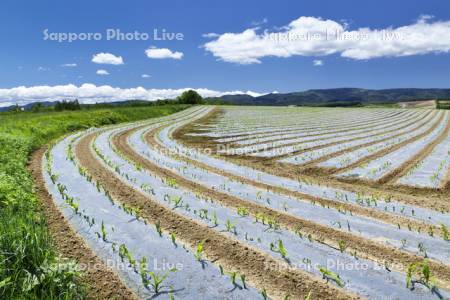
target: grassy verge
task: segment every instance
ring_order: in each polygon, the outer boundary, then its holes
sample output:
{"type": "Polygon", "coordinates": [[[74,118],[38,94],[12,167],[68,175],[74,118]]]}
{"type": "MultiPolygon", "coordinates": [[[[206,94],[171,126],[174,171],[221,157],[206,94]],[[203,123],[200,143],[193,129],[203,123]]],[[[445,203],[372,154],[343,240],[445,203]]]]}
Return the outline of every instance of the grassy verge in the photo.
{"type": "Polygon", "coordinates": [[[135,108],[131,107],[70,112],[0,114],[0,299],[79,299],[84,297],[84,289],[79,283],[80,274],[76,269],[74,263],[66,261],[58,256],[52,243],[40,206],[39,201],[33,192],[32,181],[26,167],[29,155],[41,146],[66,133],[89,127],[105,125],[167,115],[181,110],[187,107],[182,105],[163,105],[165,106],[142,107],[135,108]]]}

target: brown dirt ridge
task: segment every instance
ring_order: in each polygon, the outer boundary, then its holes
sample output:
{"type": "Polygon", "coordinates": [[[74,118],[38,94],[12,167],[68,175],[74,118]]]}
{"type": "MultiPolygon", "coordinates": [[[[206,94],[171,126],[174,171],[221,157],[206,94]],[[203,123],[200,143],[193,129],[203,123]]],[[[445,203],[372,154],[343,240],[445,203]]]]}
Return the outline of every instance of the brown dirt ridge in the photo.
{"type": "Polygon", "coordinates": [[[95,133],[83,137],[79,142],[75,151],[80,164],[86,168],[95,181],[100,182],[102,186],[109,191],[114,200],[140,209],[142,218],[153,224],[159,221],[164,232],[175,233],[179,240],[190,248],[195,249],[199,242],[204,240],[205,254],[206,258],[227,270],[231,270],[247,276],[249,282],[259,289],[265,288],[270,295],[277,299],[281,299],[288,294],[294,299],[302,299],[312,290],[312,297],[316,299],[355,299],[359,297],[322,281],[322,280],[307,273],[289,268],[281,270],[274,268],[267,268],[268,265],[279,265],[281,261],[275,259],[253,248],[197,222],[189,219],[160,204],[156,201],[125,183],[112,171],[107,169],[96,157],[92,150],[92,142],[96,135],[95,133]]]}
{"type": "Polygon", "coordinates": [[[138,299],[136,295],[124,284],[117,273],[103,262],[87,245],[81,236],[79,236],[61,212],[46,189],[46,185],[42,174],[43,166],[43,157],[46,151],[45,146],[33,153],[30,159],[28,167],[34,181],[35,191],[41,202],[50,232],[56,248],[60,255],[68,259],[72,259],[82,266],[87,266],[84,270],[82,281],[87,287],[87,299],[138,299]]]}
{"type": "MultiPolygon", "coordinates": [[[[236,207],[242,206],[248,208],[255,214],[259,212],[266,213],[277,218],[288,229],[295,230],[296,226],[300,225],[304,231],[311,234],[317,240],[330,245],[337,247],[339,241],[345,240],[348,244],[349,248],[357,251],[359,256],[370,259],[382,264],[386,262],[404,266],[404,269],[399,269],[399,271],[405,271],[410,264],[419,262],[424,259],[418,256],[359,237],[352,234],[304,220],[299,218],[282,213],[277,212],[272,209],[229,196],[216,191],[212,192],[198,184],[187,180],[167,170],[157,170],[160,169],[138,155],[128,146],[123,147],[128,135],[133,131],[129,130],[116,138],[115,144],[121,149],[125,149],[125,154],[143,166],[147,168],[152,172],[160,172],[166,176],[176,178],[177,182],[193,190],[201,190],[209,195],[212,199],[220,201],[227,206],[236,207]],[[121,143],[116,140],[122,139],[121,143]]],[[[450,286],[446,279],[450,273],[450,266],[434,261],[430,265],[434,272],[444,279],[442,282],[443,286],[450,286]]],[[[154,137],[158,130],[156,129],[146,134],[145,138],[151,147],[157,147],[157,143],[154,137]]],[[[250,184],[257,185],[253,182],[249,181],[244,178],[229,175],[222,172],[222,174],[236,180],[250,184]]],[[[205,167],[205,165],[194,161],[177,156],[176,159],[183,159],[190,162],[199,167],[205,167]]],[[[382,215],[384,221],[389,220],[386,213],[372,211],[373,216],[377,214],[382,215]]],[[[219,172],[213,168],[208,167],[208,171],[219,172]]],[[[392,216],[393,220],[402,221],[396,216],[392,216]]]]}
{"type": "MultiPolygon", "coordinates": [[[[408,186],[395,186],[373,182],[350,179],[337,178],[319,169],[309,171],[300,167],[279,163],[275,161],[267,161],[251,158],[247,156],[218,156],[218,158],[230,161],[236,164],[250,167],[271,174],[296,180],[304,180],[323,185],[335,187],[354,192],[358,192],[369,195],[377,195],[385,197],[392,197],[398,201],[405,203],[435,210],[444,213],[450,213],[450,199],[448,192],[450,189],[450,181],[441,189],[427,189],[408,186]]],[[[206,137],[193,137],[186,134],[194,130],[196,124],[200,124],[212,122],[221,115],[216,111],[216,113],[194,121],[174,131],[173,138],[182,143],[187,147],[195,148],[201,151],[206,148],[209,149],[215,149],[218,144],[211,139],[206,137]]],[[[450,172],[448,172],[447,178],[450,178],[450,172]]]]}

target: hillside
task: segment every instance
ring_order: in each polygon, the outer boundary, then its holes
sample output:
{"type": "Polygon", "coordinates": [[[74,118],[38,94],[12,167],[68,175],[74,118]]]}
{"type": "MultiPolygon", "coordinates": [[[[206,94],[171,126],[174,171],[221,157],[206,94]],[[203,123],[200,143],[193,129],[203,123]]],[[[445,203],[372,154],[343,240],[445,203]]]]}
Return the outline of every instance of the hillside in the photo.
{"type": "Polygon", "coordinates": [[[409,101],[414,101],[436,99],[450,99],[450,89],[413,89],[409,88],[403,89],[394,89],[374,90],[354,88],[340,88],[336,89],[319,89],[303,91],[303,92],[269,94],[257,97],[253,97],[246,95],[229,95],[221,97],[222,100],[231,104],[244,105],[295,105],[318,106],[352,106],[360,104],[366,104],[395,103],[409,101]]]}

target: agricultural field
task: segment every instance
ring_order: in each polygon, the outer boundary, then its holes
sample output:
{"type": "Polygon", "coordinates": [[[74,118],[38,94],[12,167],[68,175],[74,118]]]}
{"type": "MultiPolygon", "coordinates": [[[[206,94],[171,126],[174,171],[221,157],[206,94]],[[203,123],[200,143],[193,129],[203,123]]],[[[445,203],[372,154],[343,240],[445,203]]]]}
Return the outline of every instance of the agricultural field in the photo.
{"type": "MultiPolygon", "coordinates": [[[[99,279],[95,292],[108,298],[142,299],[450,299],[450,115],[448,111],[432,109],[251,107],[217,106],[193,106],[169,115],[146,119],[139,117],[113,122],[79,127],[52,135],[52,142],[34,152],[28,167],[33,177],[37,194],[44,204],[44,212],[62,234],[57,242],[78,250],[72,253],[74,272],[88,275],[91,283],[99,279]],[[79,259],[88,248],[90,259],[79,259]]],[[[35,142],[35,148],[44,144],[35,142]]]]}

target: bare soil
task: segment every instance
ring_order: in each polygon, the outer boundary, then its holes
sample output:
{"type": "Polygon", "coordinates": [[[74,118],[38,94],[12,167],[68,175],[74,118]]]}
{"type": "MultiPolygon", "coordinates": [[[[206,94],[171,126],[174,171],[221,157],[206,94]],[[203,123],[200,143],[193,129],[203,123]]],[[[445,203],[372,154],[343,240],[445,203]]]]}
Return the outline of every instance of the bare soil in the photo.
{"type": "MultiPolygon", "coordinates": [[[[239,165],[245,165],[271,174],[296,180],[304,180],[314,183],[343,189],[354,192],[359,192],[368,195],[377,195],[385,197],[393,197],[396,201],[431,209],[444,213],[450,213],[450,184],[449,180],[443,189],[432,189],[404,186],[395,186],[374,182],[348,178],[337,178],[322,169],[306,169],[289,164],[284,164],[273,161],[265,161],[260,159],[243,156],[219,156],[220,159],[228,160],[239,165]]],[[[200,150],[207,149],[217,149],[217,144],[213,139],[206,137],[193,137],[185,134],[190,132],[195,128],[195,124],[202,124],[202,122],[211,122],[220,117],[219,110],[207,117],[197,120],[178,129],[173,134],[174,138],[188,147],[196,148],[200,150]]],[[[450,173],[447,178],[450,179],[450,173]]]]}
{"type": "Polygon", "coordinates": [[[81,236],[76,233],[76,232],[58,208],[51,196],[47,191],[42,172],[43,156],[47,148],[43,147],[33,153],[28,164],[28,168],[33,178],[35,191],[40,200],[54,244],[59,254],[63,257],[74,260],[81,266],[86,266],[83,273],[82,281],[87,287],[87,299],[138,299],[136,295],[124,284],[116,272],[105,264],[87,245],[81,236]]]}
{"type": "Polygon", "coordinates": [[[134,189],[123,181],[112,171],[106,168],[96,157],[92,150],[92,142],[96,135],[90,134],[81,139],[76,148],[76,155],[81,165],[86,168],[95,181],[97,181],[110,192],[112,197],[117,201],[131,206],[140,209],[142,218],[153,224],[159,221],[164,233],[175,233],[179,240],[191,249],[195,249],[200,241],[205,241],[204,248],[205,258],[221,266],[226,270],[245,274],[249,282],[258,289],[266,289],[269,295],[278,300],[289,294],[293,299],[303,299],[311,290],[313,299],[357,299],[358,297],[327,283],[320,279],[307,273],[287,267],[286,269],[272,268],[266,266],[279,266],[281,262],[255,249],[193,220],[187,218],[160,204],[147,195],[134,189]]]}
{"type": "Polygon", "coordinates": [[[446,139],[450,129],[450,119],[449,119],[444,129],[435,140],[422,149],[421,151],[403,164],[398,168],[382,177],[378,182],[383,183],[395,184],[396,181],[401,177],[407,174],[408,171],[425,158],[430,154],[437,145],[441,143],[446,139]]]}
{"type": "MultiPolygon", "coordinates": [[[[338,245],[339,241],[346,241],[350,251],[356,251],[359,257],[367,258],[382,264],[386,263],[404,267],[397,270],[405,271],[410,264],[423,261],[423,258],[407,252],[339,230],[302,219],[291,215],[278,212],[266,207],[224,194],[217,191],[213,191],[197,183],[188,180],[166,169],[161,169],[135,153],[130,146],[125,145],[128,136],[134,130],[128,130],[117,136],[113,143],[125,154],[151,172],[154,173],[164,174],[164,176],[175,178],[179,184],[194,191],[200,191],[208,195],[210,198],[220,202],[227,206],[235,208],[240,207],[246,207],[255,215],[258,213],[264,213],[274,217],[287,229],[294,230],[301,227],[303,233],[311,234],[315,240],[332,246],[338,249],[338,245]]],[[[365,209],[360,207],[354,207],[349,204],[345,207],[357,213],[362,211],[371,217],[376,216],[381,220],[390,222],[392,224],[408,224],[420,227],[423,229],[429,227],[424,224],[386,213],[369,209],[365,209]]],[[[186,158],[174,155],[176,159],[181,159],[212,172],[214,172],[248,184],[265,188],[271,188],[269,186],[251,181],[241,177],[235,176],[186,158]]],[[[444,278],[442,282],[442,286],[450,286],[450,282],[445,278],[449,278],[450,272],[450,267],[434,260],[430,265],[434,272],[441,275],[440,278],[444,278]]],[[[155,139],[155,135],[159,129],[155,129],[147,134],[145,138],[151,147],[161,147],[155,139]]],[[[343,203],[339,203],[340,207],[344,207],[343,203]]],[[[323,202],[323,199],[317,199],[317,201],[323,202]]],[[[288,194],[293,194],[300,195],[292,192],[288,194]]],[[[437,226],[434,230],[438,230],[437,226]]]]}

